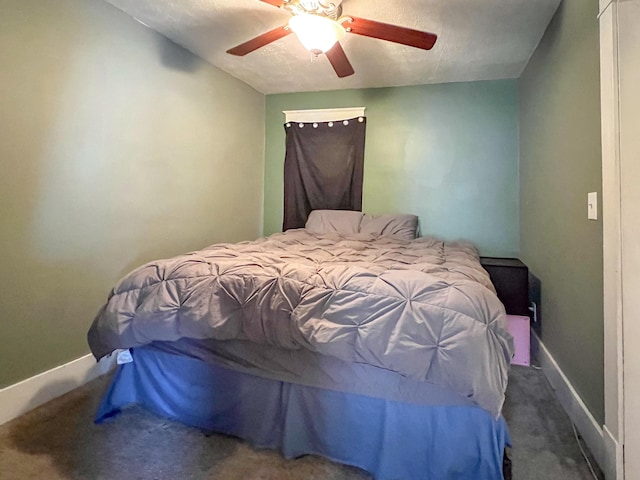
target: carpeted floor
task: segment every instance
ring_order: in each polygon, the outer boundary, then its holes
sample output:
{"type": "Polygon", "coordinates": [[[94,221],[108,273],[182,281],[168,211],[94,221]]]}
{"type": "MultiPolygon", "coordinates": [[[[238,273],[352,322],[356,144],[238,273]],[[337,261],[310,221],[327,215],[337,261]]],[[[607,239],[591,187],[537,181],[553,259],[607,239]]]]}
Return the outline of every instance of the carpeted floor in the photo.
{"type": "MultiPolygon", "coordinates": [[[[555,397],[551,387],[541,371],[534,368],[513,366],[511,372],[503,414],[508,423],[513,445],[510,454],[513,465],[513,480],[575,480],[579,479],[590,480],[595,479],[582,455],[574,433],[570,419],[555,397]]],[[[582,447],[589,457],[598,480],[605,479],[588,450],[580,438],[582,447]]]]}
{"type": "MultiPolygon", "coordinates": [[[[109,379],[103,377],[0,427],[0,480],[42,479],[53,480],[71,479],[112,480],[118,479],[135,480],[172,479],[188,480],[363,480],[372,478],[361,470],[336,464],[315,456],[286,461],[274,452],[254,449],[237,439],[221,435],[206,435],[198,430],[156,417],[139,408],[128,409],[113,421],[99,426],[93,424],[92,417],[109,379]]],[[[540,371],[531,368],[513,367],[504,413],[510,428],[513,444],[511,453],[514,480],[544,479],[587,480],[594,479],[581,453],[568,418],[553,396],[553,392],[540,371]]]]}

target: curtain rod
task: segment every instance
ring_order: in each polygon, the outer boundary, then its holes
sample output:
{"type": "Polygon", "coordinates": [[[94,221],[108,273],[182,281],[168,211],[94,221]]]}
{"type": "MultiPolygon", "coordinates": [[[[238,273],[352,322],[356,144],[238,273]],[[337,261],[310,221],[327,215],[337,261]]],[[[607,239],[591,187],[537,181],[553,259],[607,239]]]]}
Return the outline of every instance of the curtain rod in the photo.
{"type": "Polygon", "coordinates": [[[283,111],[286,122],[318,122],[337,121],[364,116],[364,114],[366,107],[350,107],[348,108],[314,109],[300,110],[287,110],[283,111]]]}

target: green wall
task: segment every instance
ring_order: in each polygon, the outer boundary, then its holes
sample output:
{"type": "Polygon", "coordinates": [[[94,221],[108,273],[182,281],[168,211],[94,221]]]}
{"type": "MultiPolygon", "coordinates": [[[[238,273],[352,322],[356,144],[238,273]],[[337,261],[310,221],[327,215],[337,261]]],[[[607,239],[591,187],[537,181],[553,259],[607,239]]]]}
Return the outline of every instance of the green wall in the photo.
{"type": "Polygon", "coordinates": [[[0,351],[0,388],[88,353],[85,331],[115,281],[133,267],[153,258],[168,256],[220,241],[235,241],[254,238],[261,233],[264,147],[264,96],[149,30],[102,0],[2,0],[0,10],[0,351]]]}
{"type": "Polygon", "coordinates": [[[365,106],[367,119],[363,205],[363,210],[370,213],[405,212],[419,215],[422,233],[435,235],[449,239],[468,239],[474,242],[484,254],[516,255],[519,247],[518,200],[518,133],[517,84],[515,80],[463,83],[309,93],[268,95],[266,103],[266,132],[264,233],[268,234],[282,230],[283,168],[285,152],[284,117],[283,110],[365,106]]]}
{"type": "Polygon", "coordinates": [[[599,423],[604,423],[603,358],[602,222],[587,220],[587,193],[595,191],[601,195],[601,158],[598,11],[598,0],[564,0],[522,76],[519,82],[520,104],[520,222],[522,258],[542,281],[542,340],[599,423]]]}

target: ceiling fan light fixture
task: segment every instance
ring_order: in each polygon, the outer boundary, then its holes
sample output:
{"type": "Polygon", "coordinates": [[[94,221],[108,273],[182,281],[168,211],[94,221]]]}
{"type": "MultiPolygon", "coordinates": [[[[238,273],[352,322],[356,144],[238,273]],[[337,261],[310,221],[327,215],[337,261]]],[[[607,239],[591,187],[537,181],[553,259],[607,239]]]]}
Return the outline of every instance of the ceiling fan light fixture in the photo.
{"type": "Polygon", "coordinates": [[[342,25],[327,17],[313,14],[304,13],[293,16],[289,22],[289,27],[296,35],[304,47],[316,56],[329,50],[339,41],[345,36],[345,30],[342,25]]]}

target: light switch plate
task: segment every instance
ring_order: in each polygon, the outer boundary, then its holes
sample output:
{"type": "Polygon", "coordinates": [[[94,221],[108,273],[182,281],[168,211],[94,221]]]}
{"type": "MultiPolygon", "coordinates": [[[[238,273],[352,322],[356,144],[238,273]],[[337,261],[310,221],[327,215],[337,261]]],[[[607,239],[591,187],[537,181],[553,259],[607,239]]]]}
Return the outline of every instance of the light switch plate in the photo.
{"type": "Polygon", "coordinates": [[[588,217],[586,217],[590,220],[597,220],[598,216],[597,213],[598,209],[598,205],[597,192],[588,192],[588,217]]]}

